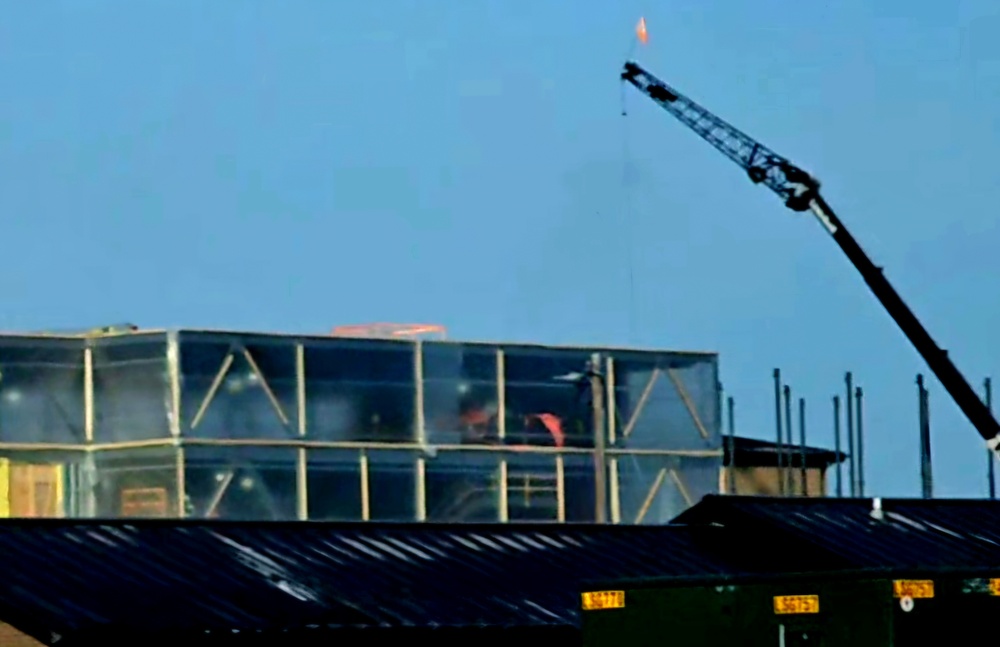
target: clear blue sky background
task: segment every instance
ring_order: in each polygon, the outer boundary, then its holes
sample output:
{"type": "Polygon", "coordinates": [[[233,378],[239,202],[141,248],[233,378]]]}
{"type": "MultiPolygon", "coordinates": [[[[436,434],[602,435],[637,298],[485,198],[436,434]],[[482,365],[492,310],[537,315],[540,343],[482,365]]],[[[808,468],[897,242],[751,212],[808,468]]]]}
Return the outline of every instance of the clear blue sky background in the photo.
{"type": "MultiPolygon", "coordinates": [[[[636,93],[628,93],[629,117],[622,119],[618,72],[640,13],[647,17],[652,42],[636,53],[655,73],[822,178],[828,199],[975,384],[993,371],[1000,379],[1000,192],[995,154],[1000,147],[1000,8],[994,0],[790,3],[786,0],[617,1],[467,0],[237,2],[71,0],[7,3],[0,24],[0,171],[2,328],[24,329],[86,326],[128,320],[147,326],[201,326],[319,332],[335,324],[376,320],[431,321],[448,324],[453,337],[719,350],[726,389],[736,397],[740,432],[769,438],[773,428],[770,372],[780,365],[797,394],[808,398],[811,440],[831,443],[830,395],[843,391],[843,371],[853,369],[867,393],[868,482],[883,495],[915,495],[919,488],[915,374],[923,364],[822,229],[808,217],[791,215],[768,191],[751,185],[731,163],[636,93]]],[[[932,381],[936,486],[942,496],[984,494],[986,455],[975,433],[932,381]]]]}

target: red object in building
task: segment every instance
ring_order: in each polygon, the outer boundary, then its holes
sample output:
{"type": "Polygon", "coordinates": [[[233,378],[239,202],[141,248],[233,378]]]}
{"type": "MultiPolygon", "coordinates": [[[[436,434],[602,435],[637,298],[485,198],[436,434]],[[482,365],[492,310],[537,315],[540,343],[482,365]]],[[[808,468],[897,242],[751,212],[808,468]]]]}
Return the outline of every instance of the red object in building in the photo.
{"type": "Polygon", "coordinates": [[[482,409],[471,409],[462,413],[460,417],[462,424],[472,426],[487,426],[495,415],[482,409]]]}
{"type": "Polygon", "coordinates": [[[558,416],[548,413],[542,413],[540,414],[532,414],[527,417],[529,421],[533,420],[537,420],[543,425],[553,438],[555,447],[563,447],[565,443],[565,434],[563,430],[562,421],[558,416]]]}

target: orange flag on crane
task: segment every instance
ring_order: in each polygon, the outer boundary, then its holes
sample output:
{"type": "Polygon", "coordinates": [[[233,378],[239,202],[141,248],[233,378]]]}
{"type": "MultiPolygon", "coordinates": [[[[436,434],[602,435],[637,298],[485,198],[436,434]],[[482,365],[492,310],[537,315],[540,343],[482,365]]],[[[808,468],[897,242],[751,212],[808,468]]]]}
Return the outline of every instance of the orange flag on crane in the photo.
{"type": "Polygon", "coordinates": [[[642,16],[636,26],[636,34],[638,39],[642,44],[646,44],[648,41],[648,36],[645,19],[642,16]]]}

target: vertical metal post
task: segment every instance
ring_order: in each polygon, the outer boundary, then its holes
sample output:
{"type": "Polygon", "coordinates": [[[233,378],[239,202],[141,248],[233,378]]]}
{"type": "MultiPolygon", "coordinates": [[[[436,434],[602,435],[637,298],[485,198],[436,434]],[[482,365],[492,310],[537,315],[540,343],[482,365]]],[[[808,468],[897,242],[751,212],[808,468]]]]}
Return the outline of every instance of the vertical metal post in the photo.
{"type": "Polygon", "coordinates": [[[805,399],[800,397],[798,401],[799,411],[799,425],[800,463],[800,470],[801,492],[802,496],[809,496],[807,462],[806,425],[806,406],[805,399]]]}
{"type": "MultiPolygon", "coordinates": [[[[614,357],[606,357],[604,375],[605,401],[608,443],[614,448],[617,443],[617,419],[616,396],[615,369],[614,357]]],[[[621,521],[620,478],[618,457],[612,457],[609,462],[609,488],[611,523],[618,525],[621,521]]]]}
{"type": "MultiPolygon", "coordinates": [[[[497,431],[501,446],[503,445],[506,434],[506,406],[505,369],[505,354],[502,348],[496,348],[497,426],[497,431]]],[[[498,518],[500,522],[507,522],[509,518],[509,465],[506,454],[500,454],[498,493],[498,518]]]]}
{"type": "Polygon", "coordinates": [[[727,493],[732,494],[737,494],[736,489],[736,475],[735,471],[736,465],[736,445],[735,406],[733,397],[729,396],[727,400],[728,428],[728,451],[729,459],[727,479],[727,493]]]}
{"type": "Polygon", "coordinates": [[[414,394],[415,426],[414,434],[416,442],[422,445],[427,443],[425,419],[424,400],[424,389],[422,340],[418,339],[414,341],[414,355],[413,359],[414,367],[414,376],[415,390],[414,394]]]}
{"type": "Polygon", "coordinates": [[[98,501],[97,503],[99,477],[96,465],[96,457],[90,446],[94,443],[95,431],[94,370],[93,351],[90,345],[92,340],[87,339],[83,358],[84,370],[84,441],[87,447],[82,464],[83,470],[86,475],[86,482],[81,490],[73,494],[74,498],[82,499],[81,506],[85,517],[97,517],[98,501]]]}
{"type": "Polygon", "coordinates": [[[88,339],[83,358],[84,368],[84,434],[86,444],[94,443],[95,429],[94,373],[93,348],[90,346],[91,340],[88,339]]]}
{"type": "Polygon", "coordinates": [[[843,496],[842,477],[841,442],[841,432],[840,423],[841,419],[840,406],[840,399],[838,395],[834,395],[832,399],[833,403],[834,427],[834,438],[836,462],[835,474],[836,480],[836,496],[839,498],[843,496]]]}
{"type": "Polygon", "coordinates": [[[180,445],[179,441],[175,448],[175,468],[176,490],[176,502],[178,517],[185,518],[187,514],[186,477],[185,454],[184,447],[180,445]]]}
{"type": "Polygon", "coordinates": [[[615,391],[616,387],[614,377],[614,357],[606,357],[604,375],[605,397],[605,406],[607,413],[607,434],[608,442],[613,448],[616,444],[617,422],[617,415],[615,391]]]}
{"type": "Polygon", "coordinates": [[[370,490],[369,467],[369,461],[366,450],[359,451],[359,463],[361,506],[361,517],[362,521],[370,521],[370,490]]]}
{"type": "Polygon", "coordinates": [[[786,467],[784,475],[785,489],[786,496],[790,496],[794,494],[792,473],[793,467],[794,446],[793,441],[793,424],[791,402],[791,391],[790,386],[786,384],[783,388],[785,415],[785,423],[786,441],[785,446],[787,450],[786,462],[785,463],[786,467]]]}
{"type": "Polygon", "coordinates": [[[918,387],[919,403],[920,445],[922,497],[928,499],[933,498],[933,487],[929,414],[929,401],[928,394],[925,388],[922,374],[918,374],[916,380],[918,387]]]}
{"type": "MultiPolygon", "coordinates": [[[[295,346],[296,386],[297,430],[299,438],[303,440],[307,437],[307,410],[305,372],[305,355],[303,343],[299,342],[295,346]]],[[[307,449],[301,445],[297,450],[296,472],[297,510],[297,517],[301,520],[308,519],[309,498],[308,491],[308,460],[307,449]]]]}
{"type": "MultiPolygon", "coordinates": [[[[987,454],[988,468],[987,472],[988,482],[988,491],[990,500],[996,499],[996,491],[995,468],[996,458],[992,450],[987,449],[987,454]]],[[[984,400],[987,407],[992,411],[992,381],[990,377],[984,379],[984,400]]]]}
{"type": "Polygon", "coordinates": [[[422,522],[427,520],[426,495],[426,459],[421,455],[416,462],[415,504],[416,510],[416,520],[422,522]]]}
{"type": "Polygon", "coordinates": [[[556,454],[557,498],[557,521],[561,523],[565,521],[565,485],[564,462],[564,457],[560,454],[556,454]]]}
{"type": "Polygon", "coordinates": [[[715,403],[716,411],[715,420],[723,447],[725,443],[725,424],[723,418],[725,414],[725,409],[726,395],[724,387],[721,381],[717,380],[716,385],[717,400],[715,403]]]}
{"type": "MultiPolygon", "coordinates": [[[[414,344],[415,418],[415,434],[417,442],[424,447],[427,443],[424,403],[423,356],[422,340],[416,339],[414,344]]],[[[427,513],[426,502],[426,457],[422,454],[417,457],[415,464],[415,488],[414,493],[415,499],[416,521],[425,521],[427,513]]]]}
{"type": "Polygon", "coordinates": [[[308,520],[308,483],[307,478],[308,460],[307,451],[303,446],[296,449],[296,515],[298,520],[308,520]]]}
{"type": "Polygon", "coordinates": [[[168,422],[171,435],[175,438],[181,436],[181,370],[179,334],[175,331],[171,331],[168,335],[167,342],[167,354],[166,359],[169,385],[168,386],[170,398],[168,416],[168,422]]]}
{"type": "Polygon", "coordinates": [[[773,370],[774,388],[775,410],[776,438],[776,448],[775,446],[778,490],[779,495],[784,495],[783,460],[783,440],[781,398],[781,376],[779,367],[773,370]]]}
{"type": "Polygon", "coordinates": [[[856,430],[857,438],[856,442],[858,495],[860,497],[865,497],[864,458],[864,439],[863,416],[863,393],[862,389],[859,385],[855,391],[855,400],[856,430]]]}
{"type": "Polygon", "coordinates": [[[591,355],[590,370],[590,386],[593,412],[594,453],[595,497],[595,522],[604,524],[607,520],[607,471],[605,447],[606,443],[604,397],[604,387],[600,370],[601,365],[599,352],[591,355]]]}
{"type": "Polygon", "coordinates": [[[611,523],[616,524],[621,524],[621,509],[619,469],[619,460],[616,456],[609,460],[610,484],[610,496],[611,518],[611,523]]]}
{"type": "Polygon", "coordinates": [[[848,460],[849,488],[850,497],[857,497],[855,466],[854,430],[853,401],[853,381],[852,374],[849,370],[845,375],[846,394],[845,403],[845,413],[848,460]]]}
{"type": "Polygon", "coordinates": [[[496,351],[496,373],[497,405],[497,416],[498,436],[502,440],[506,437],[506,419],[505,376],[505,354],[503,350],[499,348],[496,351]]]}
{"type": "Polygon", "coordinates": [[[505,523],[509,521],[508,464],[502,457],[499,464],[499,479],[497,493],[497,499],[498,521],[505,523]]]}
{"type": "Polygon", "coordinates": [[[785,463],[786,469],[785,473],[787,482],[786,491],[788,496],[794,496],[798,491],[795,485],[795,466],[797,451],[797,443],[794,438],[794,420],[792,416],[792,397],[790,385],[784,385],[785,412],[786,414],[785,429],[786,438],[784,445],[786,453],[785,463]]]}
{"type": "Polygon", "coordinates": [[[186,472],[185,449],[182,444],[182,369],[180,353],[181,342],[177,331],[170,331],[167,337],[167,354],[166,359],[167,365],[169,397],[169,429],[175,443],[175,464],[176,502],[177,516],[184,519],[187,515],[186,472]]]}
{"type": "Polygon", "coordinates": [[[299,437],[304,439],[307,435],[308,431],[307,392],[304,343],[296,343],[295,349],[296,363],[296,388],[297,418],[297,429],[299,437]]]}

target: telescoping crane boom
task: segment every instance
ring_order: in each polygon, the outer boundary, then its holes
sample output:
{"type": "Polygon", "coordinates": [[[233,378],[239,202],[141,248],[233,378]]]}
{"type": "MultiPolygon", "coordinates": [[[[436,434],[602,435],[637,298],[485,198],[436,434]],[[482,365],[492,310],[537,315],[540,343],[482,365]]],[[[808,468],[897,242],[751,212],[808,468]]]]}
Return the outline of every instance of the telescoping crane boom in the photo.
{"type": "Polygon", "coordinates": [[[783,199],[787,207],[798,212],[811,211],[832,237],[857,270],[882,305],[914,346],[963,413],[980,434],[994,454],[1000,456],[1000,426],[987,405],[979,397],[945,351],[939,347],[922,324],[885,277],[881,268],[876,266],[836,215],[821,195],[819,182],[808,173],[707,110],[665,83],[633,61],[625,62],[621,78],[632,85],[741,167],[754,183],[765,185],[783,199]]]}

